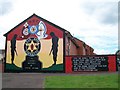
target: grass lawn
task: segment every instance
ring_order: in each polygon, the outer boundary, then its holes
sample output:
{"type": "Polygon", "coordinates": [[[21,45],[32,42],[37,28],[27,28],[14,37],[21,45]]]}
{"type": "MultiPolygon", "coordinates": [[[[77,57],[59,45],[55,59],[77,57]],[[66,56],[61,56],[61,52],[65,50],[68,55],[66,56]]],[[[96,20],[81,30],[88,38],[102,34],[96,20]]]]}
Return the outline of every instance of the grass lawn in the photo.
{"type": "Polygon", "coordinates": [[[70,76],[72,75],[68,76],[49,76],[45,78],[45,84],[44,82],[45,88],[118,88],[118,75],[116,74],[110,74],[108,75],[80,75],[70,76]]]}

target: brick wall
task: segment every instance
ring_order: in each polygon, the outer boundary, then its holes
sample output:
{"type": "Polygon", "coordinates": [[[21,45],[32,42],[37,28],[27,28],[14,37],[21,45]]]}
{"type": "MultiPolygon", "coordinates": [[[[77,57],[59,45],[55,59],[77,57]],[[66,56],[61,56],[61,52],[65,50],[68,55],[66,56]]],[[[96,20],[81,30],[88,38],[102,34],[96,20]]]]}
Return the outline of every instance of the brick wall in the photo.
{"type": "Polygon", "coordinates": [[[77,55],[78,54],[76,45],[75,45],[69,37],[65,36],[65,47],[66,55],[77,55]]]}

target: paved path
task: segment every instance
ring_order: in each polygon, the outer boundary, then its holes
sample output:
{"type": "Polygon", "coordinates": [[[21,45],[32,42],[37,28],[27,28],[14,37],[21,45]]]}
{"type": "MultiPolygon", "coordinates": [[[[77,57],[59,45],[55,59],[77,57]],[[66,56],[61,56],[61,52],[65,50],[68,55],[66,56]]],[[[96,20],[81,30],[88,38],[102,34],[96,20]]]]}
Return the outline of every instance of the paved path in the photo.
{"type": "Polygon", "coordinates": [[[3,83],[2,81],[2,87],[5,88],[43,88],[44,76],[40,74],[33,74],[27,73],[29,74],[25,74],[21,73],[23,74],[17,73],[6,73],[8,74],[4,74],[2,75],[2,79],[3,83]]]}
{"type": "Polygon", "coordinates": [[[73,76],[78,75],[96,75],[105,74],[105,75],[109,74],[113,74],[114,73],[102,72],[96,72],[98,73],[94,72],[89,72],[91,73],[85,72],[81,72],[83,73],[76,74],[72,74],[58,73],[3,73],[2,76],[2,82],[3,80],[2,84],[3,82],[2,87],[5,88],[44,88],[44,81],[46,76],[66,76],[75,75],[73,76]]]}

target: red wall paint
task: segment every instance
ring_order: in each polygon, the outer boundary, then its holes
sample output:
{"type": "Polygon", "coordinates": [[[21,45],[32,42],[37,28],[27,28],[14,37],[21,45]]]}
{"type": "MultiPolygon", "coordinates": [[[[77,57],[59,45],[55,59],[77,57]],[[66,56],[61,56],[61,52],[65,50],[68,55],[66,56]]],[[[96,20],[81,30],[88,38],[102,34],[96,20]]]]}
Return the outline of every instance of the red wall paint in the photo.
{"type": "Polygon", "coordinates": [[[72,59],[71,61],[72,57],[65,57],[65,72],[67,73],[71,73],[72,71],[72,59]]]}
{"type": "Polygon", "coordinates": [[[109,65],[108,63],[109,68],[109,71],[112,72],[116,71],[116,56],[108,56],[109,59],[108,60],[109,65]]]}
{"type": "MultiPolygon", "coordinates": [[[[38,25],[41,20],[39,20],[41,19],[35,16],[33,16],[33,17],[29,19],[25,22],[15,28],[8,34],[7,39],[7,40],[11,40],[16,33],[18,35],[17,40],[21,40],[25,39],[29,37],[35,36],[36,35],[31,35],[25,38],[21,38],[22,36],[22,30],[24,26],[23,26],[27,21],[30,26],[34,25],[38,25]]],[[[50,33],[50,32],[54,32],[56,36],[60,37],[58,38],[63,38],[63,31],[59,29],[54,26],[53,26],[48,23],[43,21],[45,23],[47,30],[46,34],[48,34],[48,37],[44,39],[50,39],[51,38],[50,33]]]]}

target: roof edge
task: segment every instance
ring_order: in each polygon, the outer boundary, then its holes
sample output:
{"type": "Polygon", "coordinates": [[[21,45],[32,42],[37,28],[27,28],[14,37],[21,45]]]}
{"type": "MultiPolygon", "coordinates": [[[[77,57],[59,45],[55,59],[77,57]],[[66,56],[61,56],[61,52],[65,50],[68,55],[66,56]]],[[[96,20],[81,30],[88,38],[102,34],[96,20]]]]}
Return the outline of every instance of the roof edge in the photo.
{"type": "Polygon", "coordinates": [[[18,24],[13,28],[9,31],[2,36],[5,36],[6,37],[11,31],[26,21],[37,14],[33,13],[34,14],[30,16],[26,19],[20,23],[18,24]]]}
{"type": "Polygon", "coordinates": [[[56,27],[57,28],[58,28],[65,32],[66,31],[68,31],[63,28],[47,20],[39,16],[34,13],[32,13],[34,14],[30,16],[26,19],[17,25],[9,31],[6,33],[2,35],[6,37],[12,30],[13,30],[23,23],[26,22],[26,21],[34,16],[35,16],[41,19],[46,22],[48,22],[48,24],[49,24],[56,27]]]}

